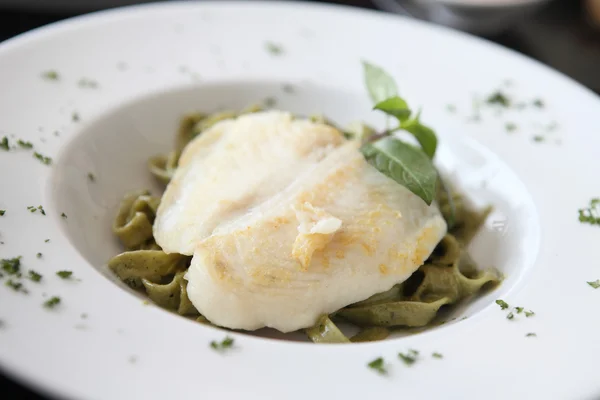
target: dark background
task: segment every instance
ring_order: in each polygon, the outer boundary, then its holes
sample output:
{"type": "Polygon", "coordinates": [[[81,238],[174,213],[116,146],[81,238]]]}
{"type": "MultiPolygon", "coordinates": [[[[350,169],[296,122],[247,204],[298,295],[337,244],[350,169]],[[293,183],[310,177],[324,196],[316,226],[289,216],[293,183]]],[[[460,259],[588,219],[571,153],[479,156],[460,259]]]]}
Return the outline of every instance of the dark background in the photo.
{"type": "MultiPolygon", "coordinates": [[[[600,94],[600,29],[592,24],[582,5],[584,1],[576,0],[555,0],[544,9],[519,25],[499,35],[487,39],[536,59],[564,73],[600,94]]],[[[0,9],[0,42],[32,29],[79,14],[72,11],[62,11],[50,8],[46,11],[18,8],[0,9]]],[[[7,399],[42,400],[46,399],[0,374],[0,397],[7,399]]],[[[330,0],[326,2],[344,4],[373,9],[377,8],[368,0],[330,0]]]]}

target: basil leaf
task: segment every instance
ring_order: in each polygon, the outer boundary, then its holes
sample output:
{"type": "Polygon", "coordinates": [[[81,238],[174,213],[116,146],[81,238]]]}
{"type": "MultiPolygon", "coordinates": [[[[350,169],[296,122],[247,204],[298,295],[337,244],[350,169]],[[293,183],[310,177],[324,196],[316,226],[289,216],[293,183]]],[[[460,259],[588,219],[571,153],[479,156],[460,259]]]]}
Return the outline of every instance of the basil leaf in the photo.
{"type": "Polygon", "coordinates": [[[397,96],[392,97],[377,103],[374,107],[374,109],[382,111],[392,116],[396,117],[399,121],[403,122],[407,120],[411,115],[411,111],[408,107],[406,101],[401,98],[397,96]]]}
{"type": "Polygon", "coordinates": [[[363,61],[363,67],[365,83],[368,91],[373,102],[377,104],[388,98],[396,96],[398,91],[396,84],[393,78],[389,75],[381,68],[365,61],[363,61]]]}
{"type": "Polygon", "coordinates": [[[437,175],[436,170],[431,161],[423,151],[411,145],[392,137],[385,137],[375,142],[365,144],[360,148],[367,161],[382,173],[409,189],[413,193],[423,199],[428,206],[432,203],[436,189],[437,175]]]}
{"type": "Polygon", "coordinates": [[[434,156],[437,148],[437,138],[435,132],[430,128],[422,124],[419,119],[419,114],[414,118],[409,120],[405,123],[401,124],[401,128],[409,132],[414,136],[421,146],[423,150],[431,160],[434,156]]]}

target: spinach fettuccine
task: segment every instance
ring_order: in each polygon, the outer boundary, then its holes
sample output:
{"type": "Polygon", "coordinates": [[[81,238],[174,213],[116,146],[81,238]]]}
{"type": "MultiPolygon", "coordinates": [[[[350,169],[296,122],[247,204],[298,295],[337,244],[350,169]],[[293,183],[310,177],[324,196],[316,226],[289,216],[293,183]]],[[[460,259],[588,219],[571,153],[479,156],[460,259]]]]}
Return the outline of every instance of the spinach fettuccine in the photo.
{"type": "MultiPolygon", "coordinates": [[[[462,196],[449,190],[444,183],[438,184],[435,200],[449,228],[447,233],[424,264],[405,281],[394,286],[389,290],[345,307],[330,315],[323,315],[314,326],[305,330],[308,337],[316,343],[337,343],[371,341],[386,339],[394,329],[426,326],[433,323],[441,308],[455,304],[477,293],[485,286],[494,285],[500,281],[500,275],[494,270],[478,270],[468,255],[465,249],[487,216],[489,210],[475,211],[467,207],[462,196]],[[359,333],[348,338],[337,326],[338,320],[360,327],[359,333]]],[[[111,270],[124,282],[132,288],[143,292],[157,305],[204,323],[211,323],[197,311],[188,297],[185,275],[190,265],[191,257],[174,253],[166,254],[153,238],[153,225],[161,198],[143,190],[128,193],[122,201],[113,225],[113,230],[126,250],[111,259],[108,264],[111,270]]],[[[208,115],[199,113],[188,115],[181,122],[176,136],[175,147],[170,153],[150,158],[148,164],[149,171],[162,183],[167,184],[172,178],[183,150],[190,141],[221,120],[235,118],[242,113],[222,112],[208,115]]],[[[351,138],[372,130],[364,125],[356,125],[344,135],[351,138]]],[[[249,113],[259,111],[260,107],[253,107],[242,112],[249,113]]],[[[319,116],[314,120],[327,121],[319,116]]]]}

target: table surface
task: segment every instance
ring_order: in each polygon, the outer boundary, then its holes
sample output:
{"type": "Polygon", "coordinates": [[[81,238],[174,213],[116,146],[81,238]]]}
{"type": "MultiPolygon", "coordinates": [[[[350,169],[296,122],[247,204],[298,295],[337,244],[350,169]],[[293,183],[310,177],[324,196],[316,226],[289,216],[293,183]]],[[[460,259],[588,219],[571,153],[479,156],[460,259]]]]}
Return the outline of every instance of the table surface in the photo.
{"type": "MultiPolygon", "coordinates": [[[[595,30],[587,23],[579,0],[555,0],[546,8],[526,22],[500,35],[487,38],[492,41],[536,59],[564,73],[600,94],[600,30],[595,30]]],[[[0,42],[29,30],[76,15],[74,12],[52,10],[47,12],[18,9],[0,9],[0,42]]],[[[43,400],[48,398],[38,394],[0,374],[0,392],[5,399],[43,400]]],[[[348,4],[359,7],[372,9],[376,7],[369,0],[329,0],[330,3],[348,4]]]]}

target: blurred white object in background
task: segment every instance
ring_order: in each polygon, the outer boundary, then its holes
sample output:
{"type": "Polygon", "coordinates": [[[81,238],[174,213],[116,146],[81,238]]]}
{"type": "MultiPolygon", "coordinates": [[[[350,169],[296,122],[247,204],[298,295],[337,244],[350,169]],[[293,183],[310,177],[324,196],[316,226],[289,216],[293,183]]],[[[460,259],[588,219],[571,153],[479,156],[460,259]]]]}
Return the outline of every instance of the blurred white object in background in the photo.
{"type": "Polygon", "coordinates": [[[524,20],[533,13],[552,0],[372,0],[380,9],[397,13],[411,15],[415,17],[469,32],[484,35],[494,35],[508,29],[517,23],[524,20]]]}

